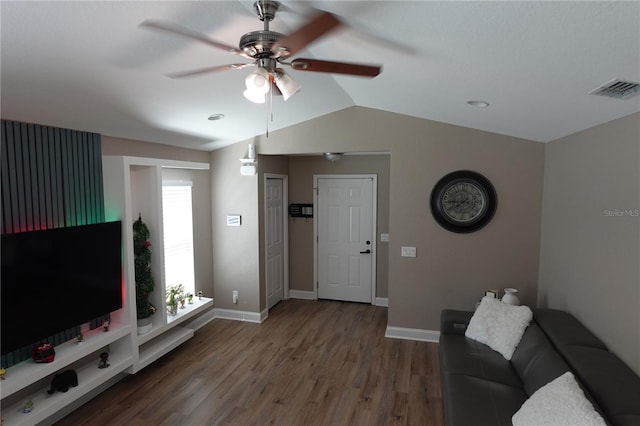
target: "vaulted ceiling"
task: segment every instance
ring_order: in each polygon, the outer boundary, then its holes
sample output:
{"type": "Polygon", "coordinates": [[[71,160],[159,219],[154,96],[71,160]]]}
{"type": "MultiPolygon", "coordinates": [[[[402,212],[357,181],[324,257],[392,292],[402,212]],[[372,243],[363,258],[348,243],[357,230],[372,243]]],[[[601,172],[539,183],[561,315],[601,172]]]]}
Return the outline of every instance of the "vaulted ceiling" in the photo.
{"type": "Polygon", "coordinates": [[[301,84],[303,89],[287,101],[275,95],[270,110],[267,104],[253,104],[242,96],[249,68],[212,73],[185,79],[170,79],[166,73],[249,61],[195,40],[140,28],[139,24],[148,19],[161,19],[188,27],[220,42],[236,47],[242,34],[264,28],[254,12],[252,1],[125,1],[47,2],[1,1],[1,118],[31,122],[208,151],[323,115],[357,105],[545,142],[639,111],[640,96],[622,100],[590,95],[589,91],[616,78],[640,82],[640,1],[585,2],[561,1],[484,2],[432,1],[284,1],[270,28],[287,35],[306,23],[316,8],[334,13],[345,25],[314,42],[296,56],[301,57],[382,65],[382,73],[373,79],[286,69],[287,73],[301,84]],[[490,107],[472,107],[466,101],[485,100],[490,107]],[[213,114],[225,114],[220,121],[207,120],[213,114]]]}

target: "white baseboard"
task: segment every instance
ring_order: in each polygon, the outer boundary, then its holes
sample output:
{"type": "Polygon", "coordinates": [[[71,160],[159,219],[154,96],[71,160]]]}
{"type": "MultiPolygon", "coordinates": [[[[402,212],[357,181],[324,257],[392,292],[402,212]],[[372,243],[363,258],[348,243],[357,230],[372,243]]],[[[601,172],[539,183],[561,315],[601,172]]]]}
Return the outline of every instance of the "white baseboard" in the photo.
{"type": "Polygon", "coordinates": [[[420,341],[433,342],[437,343],[439,340],[440,332],[435,330],[416,329],[399,327],[387,326],[385,334],[385,337],[420,341]]]}
{"type": "Polygon", "coordinates": [[[388,307],[388,298],[378,297],[376,297],[375,302],[375,306],[386,307],[388,307]]]}
{"type": "Polygon", "coordinates": [[[264,313],[257,313],[253,312],[232,310],[228,309],[214,308],[215,314],[215,318],[226,319],[249,322],[258,323],[262,323],[264,313]]]}
{"type": "Polygon", "coordinates": [[[289,296],[290,298],[307,300],[315,300],[315,295],[313,291],[291,290],[289,290],[289,296]]]}

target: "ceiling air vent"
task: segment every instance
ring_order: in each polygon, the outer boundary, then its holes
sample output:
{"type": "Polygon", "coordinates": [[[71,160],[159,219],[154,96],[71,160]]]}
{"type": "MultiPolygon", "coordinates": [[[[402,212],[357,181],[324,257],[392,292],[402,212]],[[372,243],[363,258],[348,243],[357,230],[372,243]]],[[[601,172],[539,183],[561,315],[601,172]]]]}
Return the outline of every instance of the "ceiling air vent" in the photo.
{"type": "Polygon", "coordinates": [[[615,79],[607,83],[588,92],[591,95],[597,95],[610,97],[618,99],[627,99],[640,93],[640,83],[616,79],[615,79]]]}

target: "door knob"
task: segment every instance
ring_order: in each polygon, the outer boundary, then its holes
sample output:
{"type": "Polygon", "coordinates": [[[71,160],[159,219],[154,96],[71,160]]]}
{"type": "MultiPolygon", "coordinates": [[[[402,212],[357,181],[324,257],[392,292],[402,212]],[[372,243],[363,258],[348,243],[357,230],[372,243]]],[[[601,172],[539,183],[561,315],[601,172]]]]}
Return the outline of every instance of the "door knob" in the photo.
{"type": "Polygon", "coordinates": [[[372,252],[370,251],[372,250],[368,249],[364,251],[359,252],[362,254],[368,254],[372,252]]]}

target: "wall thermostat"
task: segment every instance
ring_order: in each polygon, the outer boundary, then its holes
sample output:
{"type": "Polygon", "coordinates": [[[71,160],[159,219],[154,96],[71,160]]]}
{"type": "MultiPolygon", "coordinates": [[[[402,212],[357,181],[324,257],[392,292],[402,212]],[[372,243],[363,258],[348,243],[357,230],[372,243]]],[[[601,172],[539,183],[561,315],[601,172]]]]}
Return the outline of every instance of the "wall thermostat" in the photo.
{"type": "Polygon", "coordinates": [[[289,215],[292,217],[304,217],[308,218],[313,217],[313,204],[289,204],[289,215]]]}

